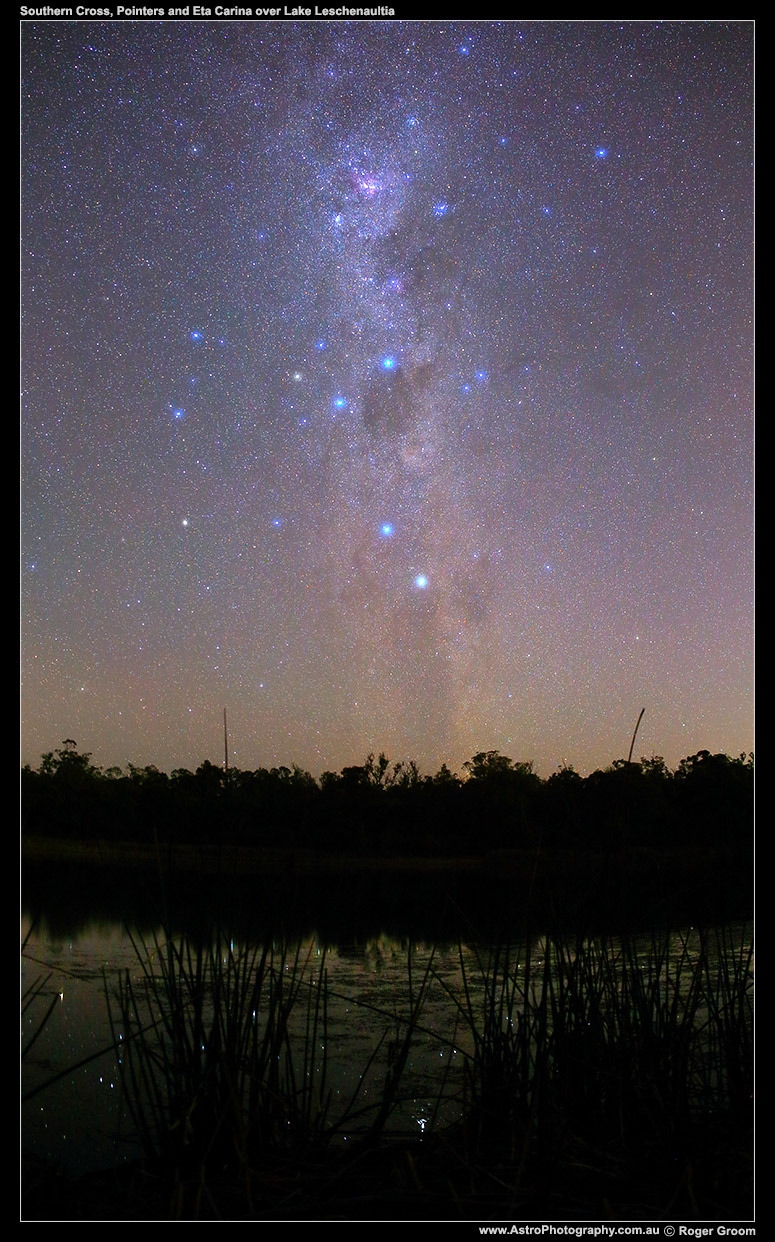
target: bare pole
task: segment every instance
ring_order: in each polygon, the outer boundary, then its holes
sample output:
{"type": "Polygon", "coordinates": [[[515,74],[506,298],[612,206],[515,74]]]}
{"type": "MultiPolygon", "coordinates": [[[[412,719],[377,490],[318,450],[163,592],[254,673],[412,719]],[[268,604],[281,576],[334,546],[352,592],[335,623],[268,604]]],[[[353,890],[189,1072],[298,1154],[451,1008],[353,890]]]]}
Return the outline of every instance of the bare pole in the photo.
{"type": "Polygon", "coordinates": [[[226,708],[225,707],[223,713],[224,735],[224,769],[227,774],[229,770],[228,749],[227,717],[226,708]]]}
{"type": "Polygon", "coordinates": [[[632,737],[628,758],[628,764],[632,759],[632,755],[636,736],[640,723],[646,708],[642,708],[638,717],[632,737]]]}

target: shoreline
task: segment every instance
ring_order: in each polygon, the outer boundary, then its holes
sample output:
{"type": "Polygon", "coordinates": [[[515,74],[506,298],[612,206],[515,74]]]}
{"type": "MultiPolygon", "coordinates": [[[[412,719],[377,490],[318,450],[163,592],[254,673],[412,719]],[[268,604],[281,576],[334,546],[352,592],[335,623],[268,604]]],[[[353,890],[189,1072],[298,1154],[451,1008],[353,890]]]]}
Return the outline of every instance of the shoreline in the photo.
{"type": "Polygon", "coordinates": [[[35,835],[20,837],[20,863],[82,863],[94,866],[170,867],[186,870],[233,869],[249,874],[282,874],[290,872],[309,874],[387,871],[413,873],[444,872],[479,872],[485,875],[495,869],[500,873],[516,874],[539,863],[543,868],[565,867],[577,860],[587,863],[608,861],[651,870],[683,866],[688,863],[723,864],[728,860],[740,861],[751,850],[747,847],[686,846],[669,849],[631,845],[609,850],[571,849],[497,849],[478,856],[370,855],[338,854],[301,848],[287,848],[226,844],[221,846],[186,844],[159,846],[130,841],[70,840],[35,835]]]}
{"type": "Polygon", "coordinates": [[[445,871],[481,871],[486,858],[372,857],[330,854],[311,850],[238,845],[206,846],[183,844],[158,847],[133,842],[75,841],[35,836],[21,839],[21,863],[82,863],[90,865],[145,867],[150,866],[198,871],[233,869],[245,874],[269,874],[281,876],[286,873],[317,874],[326,873],[345,874],[357,871],[375,871],[386,870],[412,872],[445,871]]]}

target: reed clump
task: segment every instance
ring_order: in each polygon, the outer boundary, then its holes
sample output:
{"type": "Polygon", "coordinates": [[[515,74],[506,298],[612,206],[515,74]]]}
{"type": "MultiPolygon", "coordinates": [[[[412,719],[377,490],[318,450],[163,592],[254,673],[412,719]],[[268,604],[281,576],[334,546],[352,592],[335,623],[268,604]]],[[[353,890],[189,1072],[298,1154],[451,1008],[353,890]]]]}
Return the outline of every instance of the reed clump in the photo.
{"type": "Polygon", "coordinates": [[[158,1187],[167,1187],[172,1217],[215,1213],[214,1188],[242,1189],[249,1212],[258,1211],[263,1202],[299,1197],[294,1184],[304,1172],[305,1189],[339,1173],[344,1141],[359,1152],[379,1144],[398,1102],[401,1077],[429,978],[427,970],[412,1005],[412,1012],[391,1044],[387,1073],[380,1068],[379,1052],[388,1042],[388,1029],[347,1099],[335,1098],[328,1080],[329,999],[324,954],[269,941],[260,947],[236,946],[232,939],[218,932],[212,941],[153,937],[149,943],[132,938],[140,972],[123,971],[118,987],[105,986],[113,1040],[118,1057],[126,1109],[143,1152],[144,1166],[158,1187]],[[369,1080],[371,1101],[363,1103],[363,1088],[369,1080]],[[335,1158],[330,1157],[337,1139],[340,1145],[335,1158]]]}
{"type": "Polygon", "coordinates": [[[482,987],[466,976],[462,995],[454,998],[475,1045],[466,1069],[454,1150],[476,1197],[499,1190],[502,1204],[513,1212],[536,1204],[544,1215],[606,1216],[625,1207],[652,1219],[671,1215],[744,1216],[750,1211],[752,1187],[751,1150],[753,1091],[752,945],[745,934],[737,941],[725,929],[686,936],[661,932],[643,937],[577,939],[546,935],[532,951],[499,946],[480,968],[482,987]]]}
{"type": "Polygon", "coordinates": [[[496,947],[472,971],[460,949],[461,982],[453,987],[428,964],[412,982],[410,1011],[393,1029],[387,1073],[383,1067],[390,1026],[345,1099],[331,1089],[329,994],[324,958],[276,944],[239,948],[220,933],[210,943],[170,938],[135,943],[140,971],[123,975],[117,988],[107,988],[127,1107],[143,1149],[145,1186],[154,1185],[172,1218],[254,1217],[487,1219],[512,1215],[572,1219],[744,1218],[750,1214],[753,1069],[752,1028],[752,951],[748,937],[721,930],[690,937],[663,932],[622,938],[549,936],[496,947]],[[407,1072],[417,1037],[463,1051],[464,1072],[439,1081],[421,1136],[401,1122],[401,1110],[417,1091],[407,1072]],[[443,989],[457,1014],[455,1030],[433,1035],[421,1023],[430,988],[443,989]]]}

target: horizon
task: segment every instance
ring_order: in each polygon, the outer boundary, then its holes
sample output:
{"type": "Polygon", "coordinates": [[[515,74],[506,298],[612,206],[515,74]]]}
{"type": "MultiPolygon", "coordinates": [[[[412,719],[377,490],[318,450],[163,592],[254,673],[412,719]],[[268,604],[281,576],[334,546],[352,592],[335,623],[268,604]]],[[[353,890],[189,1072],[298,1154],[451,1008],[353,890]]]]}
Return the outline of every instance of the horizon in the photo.
{"type": "MultiPolygon", "coordinates": [[[[609,770],[617,763],[626,762],[623,754],[582,772],[567,760],[560,760],[549,773],[539,771],[533,762],[489,748],[484,748],[471,754],[456,767],[444,761],[433,768],[423,768],[411,755],[393,756],[375,748],[368,751],[357,762],[355,759],[336,768],[329,768],[316,772],[294,761],[242,766],[236,764],[230,749],[228,761],[223,749],[219,763],[207,756],[193,765],[179,764],[165,767],[153,762],[138,764],[128,761],[122,764],[97,763],[92,753],[79,747],[75,739],[70,738],[39,756],[37,764],[24,759],[21,766],[38,770],[42,759],[49,754],[56,754],[68,748],[64,743],[75,743],[75,753],[86,756],[101,773],[117,767],[126,776],[131,769],[143,770],[149,767],[171,777],[175,771],[195,773],[199,767],[207,763],[226,771],[254,772],[282,769],[310,776],[317,782],[325,775],[339,775],[350,767],[363,767],[368,760],[376,758],[388,760],[387,771],[396,770],[415,762],[420,779],[434,777],[445,768],[456,778],[466,780],[465,769],[469,762],[480,754],[491,753],[510,760],[516,765],[527,764],[532,772],[542,780],[561,770],[570,769],[584,779],[596,772],[609,770]]],[[[633,749],[631,763],[639,765],[650,760],[662,759],[669,773],[674,773],[682,761],[701,753],[724,755],[730,760],[753,759],[753,750],[745,752],[713,751],[706,747],[698,747],[671,764],[663,755],[640,753],[637,748],[633,749]]]]}

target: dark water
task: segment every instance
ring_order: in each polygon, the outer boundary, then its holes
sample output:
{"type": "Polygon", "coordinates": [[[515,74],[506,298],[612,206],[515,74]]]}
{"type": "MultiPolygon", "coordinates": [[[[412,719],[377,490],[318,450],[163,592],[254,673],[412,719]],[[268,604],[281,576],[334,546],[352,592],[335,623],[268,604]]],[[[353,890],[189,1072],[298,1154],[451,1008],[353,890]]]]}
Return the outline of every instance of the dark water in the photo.
{"type": "MultiPolygon", "coordinates": [[[[539,966],[543,952],[539,911],[550,925],[583,934],[574,902],[536,902],[535,875],[499,875],[491,869],[447,870],[412,875],[377,869],[340,876],[205,876],[181,873],[161,881],[152,873],[77,867],[34,867],[24,869],[22,992],[39,985],[43,992],[23,1017],[23,1045],[37,1029],[49,997],[57,997],[50,1019],[24,1061],[22,1123],[24,1149],[75,1174],[104,1167],[137,1155],[120,1104],[120,1088],[105,999],[123,969],[139,977],[138,959],[128,931],[149,945],[165,925],[176,935],[210,936],[216,926],[233,936],[236,946],[270,942],[290,970],[300,945],[311,987],[326,982],[329,999],[328,1055],[335,1096],[345,1103],[377,1050],[362,1099],[378,1096],[388,1067],[391,1043],[401,1036],[418,982],[429,963],[434,971],[405,1078],[408,1098],[399,1123],[420,1134],[431,1117],[442,1078],[453,1087],[460,1081],[471,1038],[458,1009],[468,987],[473,1006],[480,1006],[489,944],[511,943],[515,962],[528,958],[539,966]]],[[[621,894],[614,894],[608,905],[596,901],[590,927],[608,921],[608,931],[624,930],[621,894]]],[[[646,901],[660,909],[660,892],[646,901]]]]}

